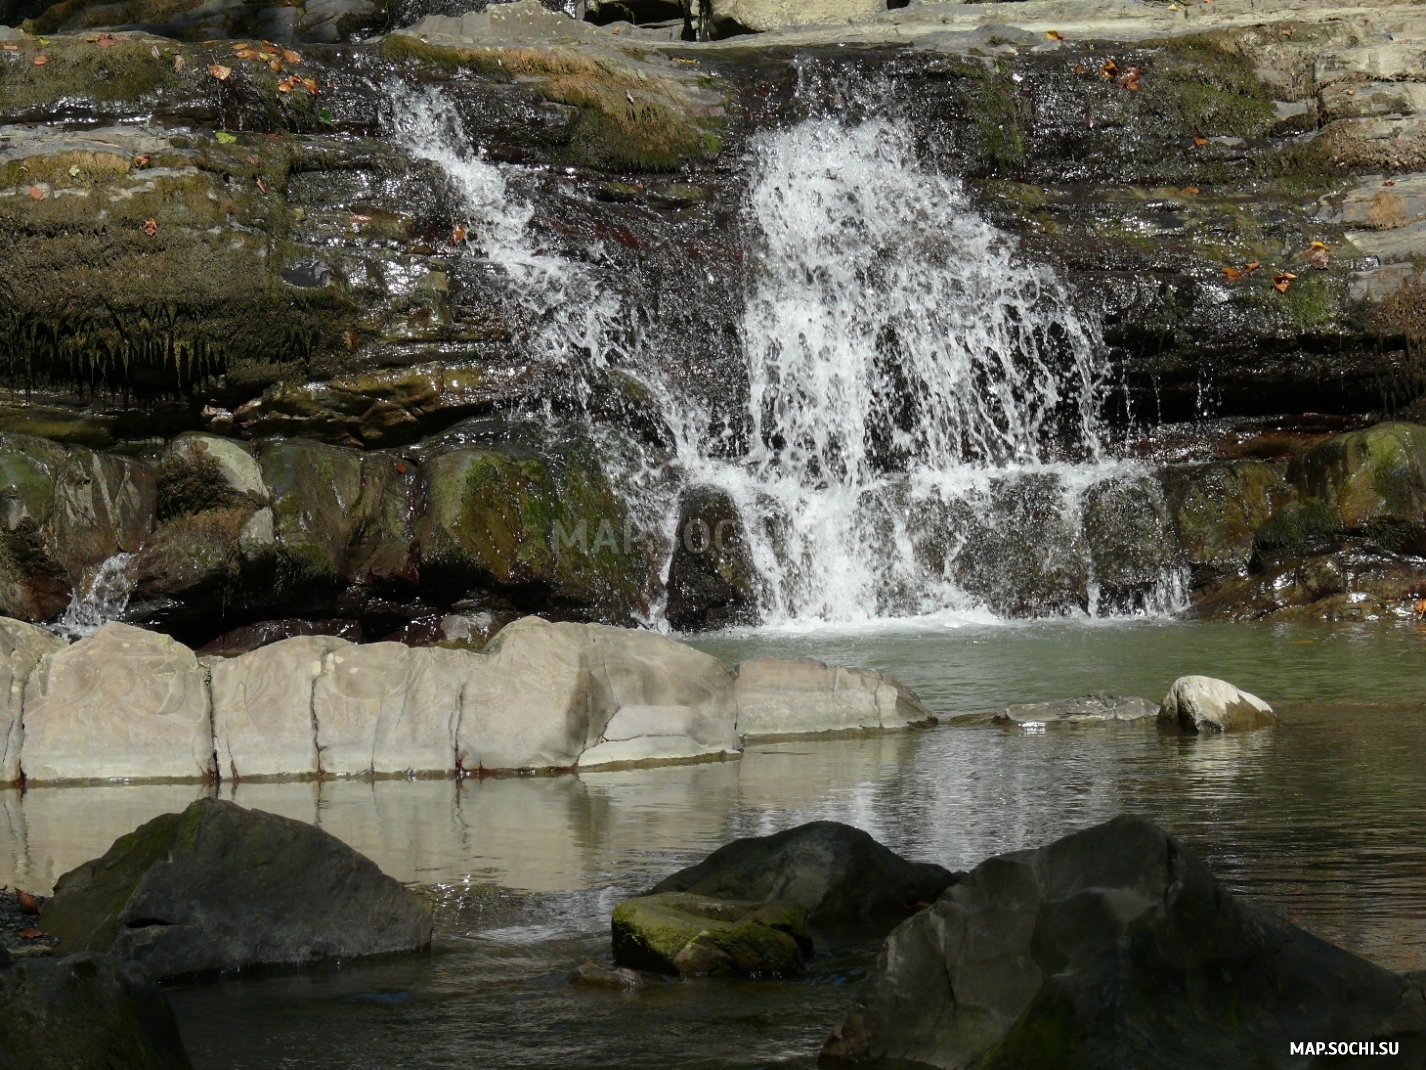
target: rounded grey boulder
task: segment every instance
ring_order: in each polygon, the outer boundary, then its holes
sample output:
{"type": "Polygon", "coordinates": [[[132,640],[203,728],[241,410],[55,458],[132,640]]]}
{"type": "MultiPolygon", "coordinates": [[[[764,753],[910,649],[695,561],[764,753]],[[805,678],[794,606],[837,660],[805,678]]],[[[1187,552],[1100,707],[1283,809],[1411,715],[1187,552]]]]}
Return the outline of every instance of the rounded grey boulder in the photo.
{"type": "Polygon", "coordinates": [[[61,876],[42,914],[41,927],[58,937],[63,951],[104,951],[143,963],[158,978],[263,965],[291,965],[329,959],[421,950],[430,946],[432,924],[427,908],[404,887],[346,844],[312,825],[219,800],[203,798],[179,814],[162,815],[116,841],[108,853],[61,876]]]}
{"type": "Polygon", "coordinates": [[[883,932],[906,916],[933,903],[959,876],[936,864],[909,862],[876,841],[865,831],[837,822],[817,821],[768,836],[736,840],[715,851],[702,862],[667,877],[652,892],[689,892],[714,898],[745,901],[787,900],[807,907],[811,926],[825,928],[869,927],[883,932]]]}

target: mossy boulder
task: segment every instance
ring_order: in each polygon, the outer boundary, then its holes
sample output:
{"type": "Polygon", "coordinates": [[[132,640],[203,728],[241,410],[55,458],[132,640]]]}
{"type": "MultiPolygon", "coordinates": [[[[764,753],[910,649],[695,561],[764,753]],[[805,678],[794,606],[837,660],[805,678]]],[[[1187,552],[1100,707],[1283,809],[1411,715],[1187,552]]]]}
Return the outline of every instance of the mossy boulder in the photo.
{"type": "Polygon", "coordinates": [[[0,949],[0,1067],[10,1070],[75,1070],[92,1067],[107,1070],[188,1070],[191,1066],[166,994],[141,966],[108,955],[85,953],[56,958],[27,958],[15,963],[0,949]]]}
{"type": "Polygon", "coordinates": [[[675,543],[669,574],[665,616],[674,629],[694,631],[758,623],[758,598],[760,581],[737,506],[727,492],[715,487],[699,486],[685,492],[674,537],[675,543]]]}
{"type": "Polygon", "coordinates": [[[1206,583],[1219,576],[1245,571],[1252,554],[1255,533],[1274,513],[1295,500],[1296,491],[1273,466],[1261,461],[1239,460],[1179,466],[1164,469],[1159,474],[1176,531],[1178,543],[1196,586],[1206,583]]]}
{"type": "Polygon", "coordinates": [[[1426,550],[1426,426],[1398,422],[1381,424],[1332,438],[1314,446],[1294,461],[1288,473],[1303,495],[1319,499],[1337,512],[1342,529],[1366,533],[1398,543],[1389,550],[1426,550]]]}
{"type": "Polygon", "coordinates": [[[263,477],[271,495],[280,582],[286,587],[308,589],[313,595],[336,588],[344,576],[348,549],[354,529],[354,511],[362,490],[362,457],[359,452],[304,439],[291,439],[264,443],[259,454],[263,477]]]}
{"type": "Polygon", "coordinates": [[[419,950],[430,946],[430,913],[413,895],[366,858],[315,826],[216,799],[201,799],[179,814],[162,815],[117,840],[106,854],[61,876],[40,922],[65,951],[103,951],[144,964],[156,978],[265,965],[298,965],[320,960],[419,950]]]}
{"type": "Polygon", "coordinates": [[[1169,512],[1159,483],[1150,476],[1115,478],[1095,485],[1085,494],[1082,517],[1082,537],[1092,563],[1092,581],[1098,585],[1099,611],[1132,612],[1153,608],[1158,589],[1179,563],[1169,512]]]}
{"type": "Polygon", "coordinates": [[[646,541],[605,475],[595,453],[587,445],[573,444],[542,449],[465,447],[440,450],[428,457],[424,467],[428,509],[417,525],[425,580],[485,589],[507,595],[519,604],[544,604],[555,610],[621,624],[646,612],[653,567],[646,541]]]}
{"type": "Polygon", "coordinates": [[[801,971],[813,948],[806,928],[807,908],[799,903],[781,901],[747,902],[711,898],[687,893],[666,892],[628,900],[615,908],[612,918],[614,959],[620,966],[680,975],[737,974],[794,974],[801,971]]]}
{"type": "Polygon", "coordinates": [[[68,583],[63,566],[54,555],[50,539],[55,506],[55,482],[68,460],[68,452],[56,443],[26,435],[0,435],[0,614],[28,620],[44,619],[57,613],[67,601],[68,583]]]}
{"type": "Polygon", "coordinates": [[[1276,511],[1254,532],[1252,565],[1260,570],[1266,561],[1275,558],[1301,558],[1331,551],[1339,546],[1341,524],[1339,515],[1332,507],[1317,498],[1286,505],[1276,511]]]}

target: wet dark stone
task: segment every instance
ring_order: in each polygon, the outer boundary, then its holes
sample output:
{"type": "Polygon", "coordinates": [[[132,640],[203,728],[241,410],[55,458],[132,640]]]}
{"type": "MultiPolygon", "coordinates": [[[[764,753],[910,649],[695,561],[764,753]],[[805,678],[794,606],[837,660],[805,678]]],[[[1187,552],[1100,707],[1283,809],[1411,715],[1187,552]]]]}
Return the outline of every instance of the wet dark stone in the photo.
{"type": "Polygon", "coordinates": [[[685,494],[675,535],[675,546],[669,573],[666,618],[675,629],[693,631],[754,624],[759,620],[757,598],[758,578],[746,540],[742,519],[729,495],[716,487],[695,487],[685,494]]]}
{"type": "Polygon", "coordinates": [[[199,649],[198,654],[228,657],[240,655],[270,644],[294,637],[319,635],[334,636],[356,643],[364,642],[363,628],[358,621],[330,619],[326,620],[283,619],[259,622],[234,629],[215,639],[199,649]]]}

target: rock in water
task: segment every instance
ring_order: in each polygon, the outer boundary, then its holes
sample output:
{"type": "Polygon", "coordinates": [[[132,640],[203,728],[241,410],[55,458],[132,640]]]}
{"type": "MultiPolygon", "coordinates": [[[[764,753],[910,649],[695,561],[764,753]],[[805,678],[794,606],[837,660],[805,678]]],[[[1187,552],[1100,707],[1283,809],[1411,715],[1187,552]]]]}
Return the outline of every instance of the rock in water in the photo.
{"type": "Polygon", "coordinates": [[[1037,849],[988,858],[935,904],[891,933],[862,996],[823,1048],[820,1067],[891,1063],[941,1068],[1121,1070],[1141,1066],[1172,1070],[1254,1070],[1305,1065],[1288,1053],[1290,1041],[1421,1037],[1426,1029],[1426,1007],[1419,987],[1228,893],[1203,863],[1145,818],[1120,817],[1037,849]]]}
{"type": "Polygon", "coordinates": [[[373,863],[328,833],[305,823],[213,799],[202,799],[180,814],[162,815],[116,841],[107,854],[61,876],[41,919],[45,930],[59,937],[63,951],[104,951],[143,963],[157,977],[426,949],[432,929],[429,911],[408,891],[373,863]]]}
{"type": "Polygon", "coordinates": [[[1153,719],[1157,716],[1159,708],[1149,701],[1138,697],[1114,695],[1108,692],[1095,692],[1078,698],[1049,702],[1013,705],[994,717],[995,723],[1024,725],[1039,724],[1063,724],[1074,725],[1099,723],[1135,722],[1153,719]]]}
{"type": "Polygon", "coordinates": [[[701,863],[672,875],[653,888],[653,893],[682,892],[734,900],[796,902],[806,909],[813,926],[840,928],[869,924],[883,932],[900,919],[933,903],[959,876],[936,864],[908,862],[856,827],[822,820],[805,824],[770,836],[741,839],[721,847],[701,863]]]}
{"type": "Polygon", "coordinates": [[[1203,676],[1184,676],[1175,681],[1160,707],[1157,721],[1161,727],[1192,733],[1235,731],[1262,727],[1278,723],[1278,719],[1268,704],[1256,696],[1243,691],[1225,681],[1203,676]]]}
{"type": "Polygon", "coordinates": [[[165,994],[141,966],[108,955],[84,953],[57,959],[27,959],[11,965],[5,952],[0,951],[0,1068],[23,1070],[77,1070],[82,1067],[109,1070],[187,1070],[191,1066],[165,994]]]}
{"type": "Polygon", "coordinates": [[[794,902],[742,902],[671,892],[631,899],[616,907],[611,920],[615,962],[622,967],[685,975],[728,974],[789,974],[799,972],[813,951],[806,927],[807,909],[794,902]]]}

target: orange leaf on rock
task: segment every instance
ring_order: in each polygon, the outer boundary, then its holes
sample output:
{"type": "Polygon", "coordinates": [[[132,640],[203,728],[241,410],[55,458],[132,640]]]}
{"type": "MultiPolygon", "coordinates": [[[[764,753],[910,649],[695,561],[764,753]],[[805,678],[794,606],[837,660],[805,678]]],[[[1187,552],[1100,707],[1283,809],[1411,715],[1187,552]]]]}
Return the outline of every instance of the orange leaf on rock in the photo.
{"type": "Polygon", "coordinates": [[[49,61],[47,56],[40,54],[35,57],[33,61],[33,65],[38,66],[46,65],[49,61]]]}
{"type": "Polygon", "coordinates": [[[1327,270],[1329,260],[1327,244],[1315,240],[1304,255],[1305,262],[1311,266],[1320,270],[1327,270]]]}
{"type": "Polygon", "coordinates": [[[1074,74],[1078,75],[1082,75],[1084,73],[1084,69],[1083,65],[1077,64],[1074,69],[1074,74]]]}
{"type": "Polygon", "coordinates": [[[1106,79],[1111,79],[1117,74],[1118,70],[1117,63],[1111,58],[1107,58],[1101,66],[1099,70],[1102,77],[1106,79]]]}
{"type": "Polygon", "coordinates": [[[278,81],[277,86],[278,93],[290,93],[296,84],[296,78],[288,77],[278,81]]]}
{"type": "Polygon", "coordinates": [[[40,911],[40,904],[37,898],[30,893],[16,887],[15,893],[18,904],[22,913],[29,915],[37,915],[40,911]]]}
{"type": "Polygon", "coordinates": [[[14,44],[3,44],[3,50],[8,51],[19,51],[19,46],[14,44]]]}
{"type": "Polygon", "coordinates": [[[227,80],[231,75],[231,68],[217,64],[210,64],[207,69],[210,76],[216,80],[223,81],[227,80]]]}
{"type": "Polygon", "coordinates": [[[448,244],[455,245],[465,241],[467,234],[466,227],[462,224],[458,223],[453,226],[448,244]]]}
{"type": "Polygon", "coordinates": [[[1196,146],[1201,147],[1208,143],[1208,139],[1201,135],[1195,135],[1193,139],[1196,146]]]}
{"type": "Polygon", "coordinates": [[[283,69],[283,65],[279,59],[273,58],[268,61],[269,68],[275,72],[281,72],[283,69]]]}
{"type": "Polygon", "coordinates": [[[1245,264],[1243,269],[1247,274],[1255,271],[1262,267],[1261,262],[1250,262],[1245,264]]]}
{"type": "Polygon", "coordinates": [[[1286,293],[1290,286],[1291,282],[1298,277],[1294,274],[1286,272],[1281,272],[1273,276],[1273,286],[1279,293],[1286,293]]]}
{"type": "MultiPolygon", "coordinates": [[[[343,333],[343,342],[348,351],[354,352],[359,348],[360,342],[360,335],[354,328],[347,328],[343,333]]],[[[399,472],[404,473],[405,469],[399,462],[397,466],[399,472]]]]}
{"type": "Polygon", "coordinates": [[[1059,41],[1064,40],[1063,36],[1058,30],[1049,30],[1045,32],[1048,39],[1059,41]]]}
{"type": "Polygon", "coordinates": [[[1195,186],[1187,186],[1181,191],[1187,195],[1194,195],[1201,192],[1199,188],[1195,186]]]}
{"type": "Polygon", "coordinates": [[[112,48],[116,41],[115,37],[110,34],[101,34],[97,39],[97,43],[100,47],[105,49],[112,48]]]}
{"type": "Polygon", "coordinates": [[[299,78],[298,80],[305,90],[312,95],[317,95],[319,92],[319,87],[317,81],[311,78],[299,78]]]}
{"type": "Polygon", "coordinates": [[[296,65],[302,63],[302,58],[301,54],[291,50],[284,49],[281,53],[281,58],[284,63],[290,65],[296,65]]]}
{"type": "Polygon", "coordinates": [[[140,154],[135,156],[132,162],[134,168],[139,169],[143,169],[148,168],[151,164],[151,156],[148,154],[140,154]]]}
{"type": "Polygon", "coordinates": [[[37,928],[28,928],[23,930],[18,934],[21,939],[35,939],[43,936],[45,934],[37,928]]]}
{"type": "Polygon", "coordinates": [[[1243,278],[1244,272],[1235,267],[1230,266],[1222,269],[1223,273],[1229,281],[1235,281],[1243,278]]]}
{"type": "Polygon", "coordinates": [[[41,187],[33,186],[29,190],[29,196],[35,200],[41,200],[45,197],[45,192],[41,187]]]}
{"type": "Polygon", "coordinates": [[[256,183],[257,187],[264,196],[268,194],[269,190],[261,176],[257,176],[256,183]]]}
{"type": "Polygon", "coordinates": [[[1395,185],[1394,180],[1387,180],[1383,182],[1383,187],[1391,187],[1395,185]]]}
{"type": "Polygon", "coordinates": [[[251,49],[245,49],[234,52],[235,58],[239,59],[252,60],[259,59],[261,54],[256,51],[251,49]]]}
{"type": "Polygon", "coordinates": [[[154,237],[157,233],[158,229],[158,225],[155,218],[149,217],[143,224],[141,228],[143,233],[149,237],[154,237]]]}

